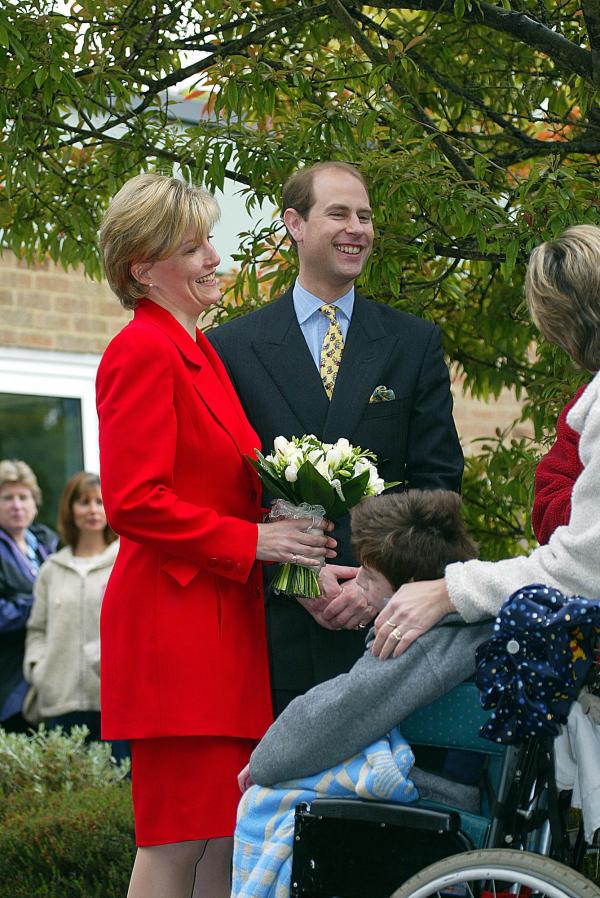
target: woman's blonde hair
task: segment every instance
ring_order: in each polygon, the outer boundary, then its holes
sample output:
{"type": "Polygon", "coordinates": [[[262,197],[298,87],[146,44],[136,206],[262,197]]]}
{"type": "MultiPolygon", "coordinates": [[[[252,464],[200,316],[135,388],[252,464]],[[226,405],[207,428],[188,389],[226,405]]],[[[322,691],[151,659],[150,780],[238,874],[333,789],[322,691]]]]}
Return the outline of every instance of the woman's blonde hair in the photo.
{"type": "Polygon", "coordinates": [[[600,371],[600,228],[590,225],[580,225],[567,228],[556,240],[548,241],[535,248],[531,254],[525,280],[525,295],[532,318],[545,338],[565,350],[579,366],[592,372],[600,371]]]}
{"type": "Polygon", "coordinates": [[[16,459],[5,459],[0,461],[0,490],[7,484],[16,484],[21,485],[29,489],[38,508],[40,507],[42,500],[42,494],[36,476],[31,468],[26,462],[16,459]]]}
{"type": "Polygon", "coordinates": [[[203,241],[219,219],[219,207],[214,197],[203,189],[188,185],[178,179],[158,174],[146,173],[132,178],[126,182],[111,201],[100,228],[100,243],[105,273],[110,286],[125,308],[134,310],[140,298],[147,294],[147,287],[136,280],[131,271],[132,263],[145,261],[151,263],[168,257],[181,242],[186,232],[192,231],[194,240],[203,241]]]}

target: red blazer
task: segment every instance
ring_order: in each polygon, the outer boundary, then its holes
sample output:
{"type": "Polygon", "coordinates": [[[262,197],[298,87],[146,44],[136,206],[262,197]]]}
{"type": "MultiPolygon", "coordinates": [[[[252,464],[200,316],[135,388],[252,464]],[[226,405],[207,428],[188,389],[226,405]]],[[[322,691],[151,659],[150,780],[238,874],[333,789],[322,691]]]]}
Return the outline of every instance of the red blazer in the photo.
{"type": "Polygon", "coordinates": [[[106,590],[101,617],[101,694],[103,735],[111,739],[200,734],[260,738],[271,720],[261,569],[255,561],[261,491],[257,476],[243,458],[261,444],[244,414],[220,359],[199,331],[196,343],[168,312],[148,300],[142,300],[132,320],[109,344],[98,368],[97,385],[102,493],[110,526],[121,536],[120,550],[106,590]]]}
{"type": "Polygon", "coordinates": [[[538,464],[535,474],[535,489],[532,513],[532,524],[534,532],[540,544],[547,543],[556,528],[569,522],[571,510],[571,495],[574,484],[583,468],[578,452],[579,442],[579,434],[570,427],[566,420],[568,413],[585,389],[584,385],[576,393],[561,413],[557,421],[556,440],[550,449],[538,464]]]}

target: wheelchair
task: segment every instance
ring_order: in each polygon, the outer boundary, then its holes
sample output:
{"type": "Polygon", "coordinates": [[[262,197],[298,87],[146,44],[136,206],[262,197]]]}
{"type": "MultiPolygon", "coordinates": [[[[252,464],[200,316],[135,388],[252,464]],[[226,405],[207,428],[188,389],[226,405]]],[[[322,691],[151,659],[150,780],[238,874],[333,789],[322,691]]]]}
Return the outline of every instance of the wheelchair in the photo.
{"type": "Polygon", "coordinates": [[[402,722],[401,731],[411,745],[475,752],[482,769],[480,813],[475,814],[424,799],[406,805],[356,799],[319,798],[296,808],[290,898],[519,898],[599,898],[600,889],[576,871],[581,868],[586,847],[580,830],[574,839],[567,827],[569,812],[555,786],[552,738],[535,737],[520,745],[503,746],[481,738],[477,733],[490,713],[481,709],[475,684],[467,681],[402,722]]]}

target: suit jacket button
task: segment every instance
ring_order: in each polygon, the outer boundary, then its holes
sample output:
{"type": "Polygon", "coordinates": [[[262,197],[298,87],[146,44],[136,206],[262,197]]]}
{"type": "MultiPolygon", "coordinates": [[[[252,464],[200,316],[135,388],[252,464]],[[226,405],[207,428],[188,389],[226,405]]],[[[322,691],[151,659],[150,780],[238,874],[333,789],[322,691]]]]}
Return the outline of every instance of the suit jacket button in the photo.
{"type": "Polygon", "coordinates": [[[244,568],[244,564],[241,562],[236,562],[235,565],[235,570],[241,572],[244,568]]]}
{"type": "Polygon", "coordinates": [[[233,560],[229,558],[225,559],[224,558],[222,565],[223,569],[227,570],[231,570],[233,568],[234,564],[233,560]]]}
{"type": "Polygon", "coordinates": [[[214,557],[212,557],[208,559],[207,563],[208,567],[213,568],[217,567],[219,563],[218,559],[214,557]]]}

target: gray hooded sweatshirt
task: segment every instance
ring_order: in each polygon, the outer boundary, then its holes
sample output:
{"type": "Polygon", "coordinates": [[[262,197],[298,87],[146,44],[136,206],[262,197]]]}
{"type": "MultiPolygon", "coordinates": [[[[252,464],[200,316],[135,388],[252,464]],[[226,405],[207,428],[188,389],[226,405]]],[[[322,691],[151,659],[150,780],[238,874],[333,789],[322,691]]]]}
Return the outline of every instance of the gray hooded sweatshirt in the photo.
{"type": "Polygon", "coordinates": [[[271,726],[250,757],[250,773],[256,783],[266,786],[317,773],[344,761],[387,733],[415,710],[428,704],[475,673],[475,650],[492,632],[492,620],[467,624],[456,614],[452,614],[417,639],[400,657],[381,660],[372,655],[370,648],[374,638],[374,630],[369,631],[365,653],[348,672],[318,685],[292,702],[271,726]]]}

